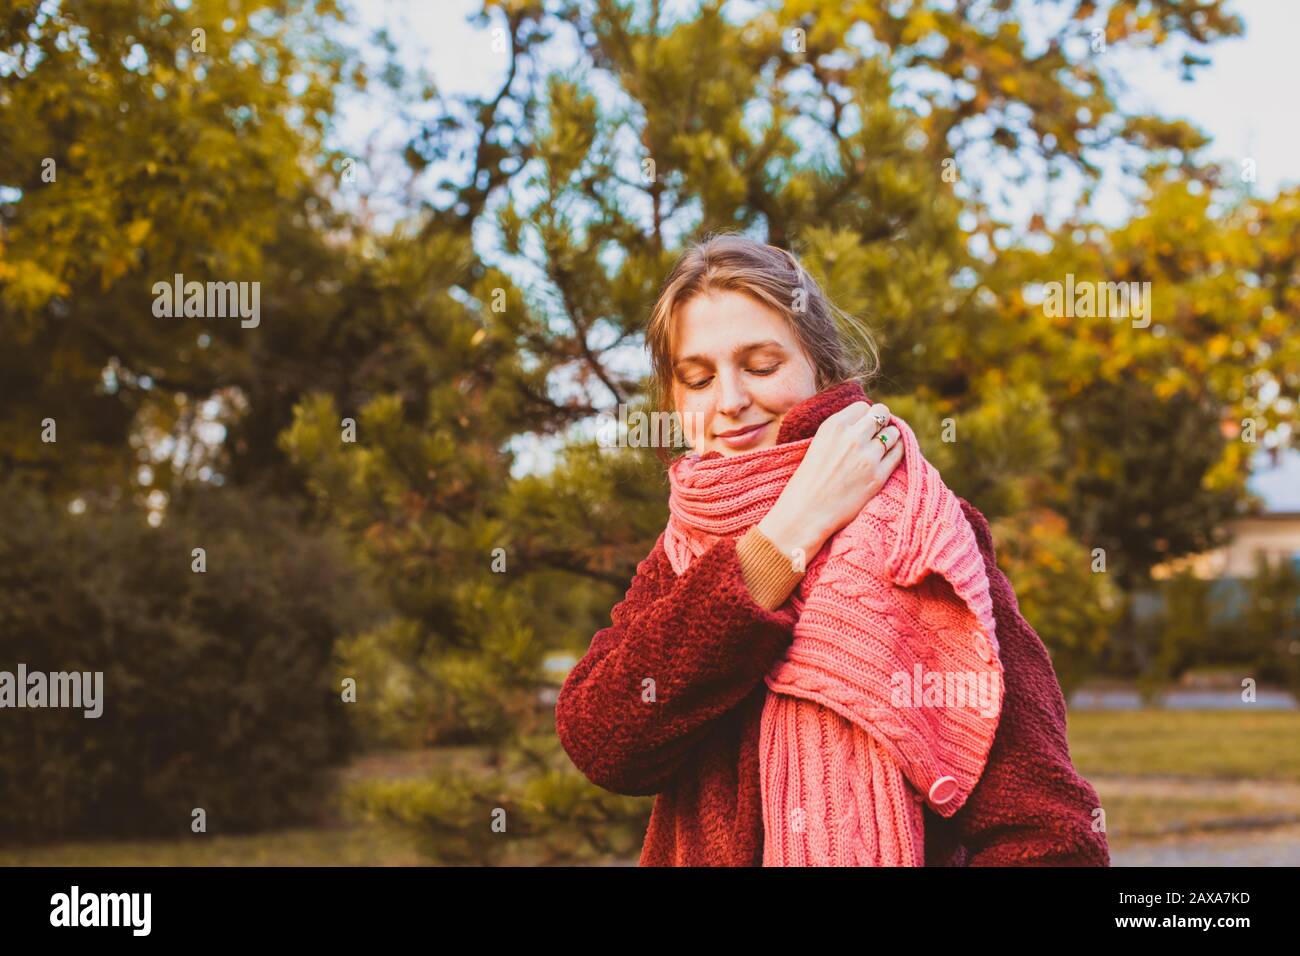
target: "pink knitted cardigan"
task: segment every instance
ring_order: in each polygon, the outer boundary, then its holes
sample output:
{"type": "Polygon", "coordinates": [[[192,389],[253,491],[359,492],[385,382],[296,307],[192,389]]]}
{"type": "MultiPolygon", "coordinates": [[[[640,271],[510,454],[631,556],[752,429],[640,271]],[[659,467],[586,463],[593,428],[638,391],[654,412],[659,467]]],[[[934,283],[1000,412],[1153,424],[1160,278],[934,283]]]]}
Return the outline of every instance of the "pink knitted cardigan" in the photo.
{"type": "MultiPolygon", "coordinates": [[[[768,689],[761,717],[760,770],[764,837],[763,865],[924,866],[923,802],[946,818],[961,808],[983,772],[1002,708],[1003,684],[989,583],[975,535],[956,498],[922,454],[908,424],[891,417],[904,442],[904,460],[863,510],[820,549],[790,600],[799,615],[788,650],[765,678],[768,689]]],[[[713,452],[679,458],[670,469],[670,517],[664,535],[665,552],[679,575],[720,536],[738,537],[767,514],[812,442],[810,438],[726,457],[713,452]]],[[[835,387],[862,392],[855,382],[835,387]]]]}

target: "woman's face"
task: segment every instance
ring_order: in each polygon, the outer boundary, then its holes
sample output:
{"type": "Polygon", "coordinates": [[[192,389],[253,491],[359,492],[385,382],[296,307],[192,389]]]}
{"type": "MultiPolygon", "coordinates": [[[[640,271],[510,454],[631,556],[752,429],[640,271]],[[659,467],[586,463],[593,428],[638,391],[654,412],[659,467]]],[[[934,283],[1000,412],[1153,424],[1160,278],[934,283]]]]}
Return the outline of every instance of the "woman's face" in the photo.
{"type": "Polygon", "coordinates": [[[711,291],[695,296],[677,309],[673,378],[674,405],[681,419],[684,436],[698,455],[712,451],[732,455],[774,445],[787,410],[817,393],[816,373],[783,316],[752,297],[733,291],[711,291]]]}

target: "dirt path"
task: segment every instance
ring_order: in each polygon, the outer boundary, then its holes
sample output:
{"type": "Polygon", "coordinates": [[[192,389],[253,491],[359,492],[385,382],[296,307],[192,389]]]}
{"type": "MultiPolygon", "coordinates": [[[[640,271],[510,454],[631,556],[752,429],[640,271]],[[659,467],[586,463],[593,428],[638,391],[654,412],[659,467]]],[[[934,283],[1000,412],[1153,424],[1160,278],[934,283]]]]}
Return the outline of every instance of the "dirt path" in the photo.
{"type": "Polygon", "coordinates": [[[1154,800],[1195,798],[1204,799],[1229,799],[1252,805],[1273,808],[1280,814],[1292,815],[1295,822],[1300,823],[1300,783],[1268,780],[1219,780],[1201,777],[1155,776],[1091,775],[1088,779],[1104,797],[1107,792],[1115,792],[1154,800]]]}
{"type": "Polygon", "coordinates": [[[1104,801],[1118,797],[1156,807],[1168,800],[1172,812],[1166,833],[1135,839],[1112,840],[1112,866],[1300,866],[1300,782],[1259,780],[1221,780],[1164,776],[1098,776],[1089,778],[1104,801]],[[1198,803],[1207,808],[1220,803],[1224,809],[1197,814],[1194,808],[1198,803]],[[1197,819],[1180,818],[1184,813],[1197,819]]]}
{"type": "Polygon", "coordinates": [[[1116,867],[1145,866],[1172,867],[1195,866],[1231,867],[1300,866],[1300,825],[1254,831],[1209,833],[1173,837],[1112,849],[1112,865],[1116,867]]]}

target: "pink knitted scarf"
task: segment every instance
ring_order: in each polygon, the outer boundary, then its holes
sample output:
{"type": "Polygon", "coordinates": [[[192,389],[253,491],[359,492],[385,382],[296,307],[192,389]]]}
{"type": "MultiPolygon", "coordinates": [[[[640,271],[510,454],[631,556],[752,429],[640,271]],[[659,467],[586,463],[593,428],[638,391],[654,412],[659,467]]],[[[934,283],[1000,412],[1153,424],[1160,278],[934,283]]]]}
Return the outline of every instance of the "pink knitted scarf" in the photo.
{"type": "MultiPolygon", "coordinates": [[[[956,497],[921,454],[914,433],[901,419],[890,419],[901,432],[905,456],[879,493],[817,553],[791,599],[798,616],[791,646],[765,678],[768,689],[761,717],[760,765],[764,837],[763,865],[924,866],[924,803],[946,818],[963,806],[983,771],[1001,712],[1003,684],[989,584],[976,539],[956,497]]],[[[680,458],[670,467],[670,518],[661,540],[679,576],[720,537],[737,538],[766,515],[802,460],[818,424],[831,412],[867,397],[855,382],[821,392],[788,412],[776,446],[726,457],[714,452],[680,458]],[[785,440],[795,422],[807,437],[785,440]]]]}

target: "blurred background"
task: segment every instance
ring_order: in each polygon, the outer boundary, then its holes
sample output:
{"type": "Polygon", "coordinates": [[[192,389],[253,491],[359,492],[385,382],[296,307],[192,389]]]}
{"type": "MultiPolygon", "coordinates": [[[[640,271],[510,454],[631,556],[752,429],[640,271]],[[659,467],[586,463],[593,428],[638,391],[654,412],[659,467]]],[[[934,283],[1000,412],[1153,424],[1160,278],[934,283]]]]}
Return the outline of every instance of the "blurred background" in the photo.
{"type": "Polygon", "coordinates": [[[667,520],[667,482],[653,448],[603,447],[598,431],[645,400],[644,322],[680,247],[710,230],[730,229],[796,250],[836,302],[868,322],[881,342],[883,373],[869,391],[909,422],[946,481],[993,521],[997,554],[1069,697],[1071,755],[1101,796],[1114,864],[1300,865],[1300,454],[1293,446],[1300,366],[1300,127],[1296,117],[1298,7],[1283,0],[860,0],[446,0],[169,0],[1,0],[0,26],[0,670],[103,671],[103,716],[58,709],[0,709],[0,864],[634,865],[653,801],[599,791],[572,767],[554,737],[554,697],[667,520]],[[257,316],[160,308],[157,283],[257,283],[257,316]],[[1052,307],[1054,284],[1150,283],[1146,317],[1052,307]]]}

